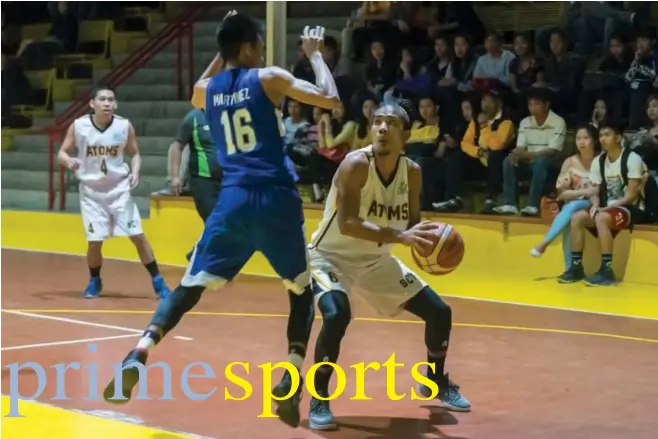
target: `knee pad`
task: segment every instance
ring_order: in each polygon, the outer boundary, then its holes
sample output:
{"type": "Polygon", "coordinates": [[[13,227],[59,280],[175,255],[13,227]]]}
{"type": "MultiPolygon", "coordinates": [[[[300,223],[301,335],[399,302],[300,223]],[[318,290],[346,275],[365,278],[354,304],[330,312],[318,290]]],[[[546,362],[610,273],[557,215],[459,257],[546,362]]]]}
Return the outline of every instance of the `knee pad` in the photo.
{"type": "Polygon", "coordinates": [[[344,292],[332,290],[321,295],[318,300],[318,308],[320,309],[323,319],[323,324],[331,327],[335,329],[344,331],[348,326],[351,321],[351,311],[348,298],[344,292]]]}

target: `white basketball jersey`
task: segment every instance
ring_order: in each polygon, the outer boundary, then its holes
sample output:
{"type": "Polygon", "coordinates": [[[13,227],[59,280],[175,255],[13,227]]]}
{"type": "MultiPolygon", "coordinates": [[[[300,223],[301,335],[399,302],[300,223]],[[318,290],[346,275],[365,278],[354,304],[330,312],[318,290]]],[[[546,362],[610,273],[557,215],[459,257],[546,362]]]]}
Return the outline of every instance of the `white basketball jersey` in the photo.
{"type": "MultiPolygon", "coordinates": [[[[408,229],[409,219],[409,204],[408,173],[409,159],[404,156],[400,156],[395,173],[389,183],[383,181],[376,167],[372,147],[369,146],[360,150],[369,157],[369,168],[367,180],[361,191],[360,217],[365,220],[381,227],[386,227],[402,231],[408,229]]],[[[337,214],[337,189],[333,183],[327,200],[323,217],[318,228],[312,236],[311,248],[316,248],[321,251],[340,254],[352,260],[367,259],[391,252],[392,244],[375,243],[343,235],[339,229],[336,218],[337,214]]]]}
{"type": "Polygon", "coordinates": [[[110,123],[106,128],[102,129],[95,125],[92,115],[86,115],[74,120],[74,132],[80,166],[76,174],[82,184],[98,190],[105,190],[113,188],[126,179],[130,172],[130,168],[124,161],[124,151],[128,138],[130,126],[129,120],[119,116],[114,115],[110,123]]]}

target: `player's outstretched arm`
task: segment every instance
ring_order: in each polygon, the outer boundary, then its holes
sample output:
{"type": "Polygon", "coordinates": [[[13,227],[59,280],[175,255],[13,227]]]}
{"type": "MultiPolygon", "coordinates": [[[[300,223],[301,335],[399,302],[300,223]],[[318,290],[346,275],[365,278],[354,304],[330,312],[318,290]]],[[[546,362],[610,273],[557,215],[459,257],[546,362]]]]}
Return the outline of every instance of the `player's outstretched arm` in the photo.
{"type": "Polygon", "coordinates": [[[131,123],[129,129],[128,138],[125,150],[127,155],[131,156],[131,186],[135,187],[138,185],[141,168],[141,155],[138,146],[137,139],[134,128],[131,123]]]}
{"type": "Polygon", "coordinates": [[[66,167],[71,170],[75,170],[79,168],[80,164],[78,160],[69,155],[76,146],[75,139],[74,126],[75,122],[69,126],[66,134],[64,139],[61,144],[57,155],[57,159],[59,164],[66,167]]]}

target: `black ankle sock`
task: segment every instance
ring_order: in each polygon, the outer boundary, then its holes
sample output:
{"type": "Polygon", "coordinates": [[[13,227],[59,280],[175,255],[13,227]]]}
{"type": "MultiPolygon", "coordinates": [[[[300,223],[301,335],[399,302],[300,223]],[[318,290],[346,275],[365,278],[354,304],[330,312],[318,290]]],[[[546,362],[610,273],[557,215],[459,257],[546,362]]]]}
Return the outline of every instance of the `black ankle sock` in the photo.
{"type": "Polygon", "coordinates": [[[579,265],[582,263],[583,253],[584,252],[572,252],[571,254],[573,265],[579,265]]]}
{"type": "Polygon", "coordinates": [[[97,268],[89,267],[90,277],[93,278],[100,278],[100,275],[101,267],[95,267],[97,268]]]}
{"type": "Polygon", "coordinates": [[[321,366],[316,372],[314,378],[314,386],[316,391],[320,396],[327,397],[329,393],[328,389],[333,370],[330,366],[321,366]]]}
{"type": "Polygon", "coordinates": [[[601,268],[603,269],[608,268],[611,266],[612,260],[612,254],[611,254],[605,253],[607,254],[602,254],[601,264],[601,268]]]}
{"type": "Polygon", "coordinates": [[[147,264],[144,264],[145,267],[151,276],[151,277],[155,277],[160,274],[156,259],[155,261],[154,259],[153,261],[147,264]]]}
{"type": "Polygon", "coordinates": [[[444,368],[445,370],[445,365],[446,357],[445,355],[440,358],[436,358],[432,355],[428,353],[428,363],[435,365],[434,372],[428,368],[428,378],[433,381],[437,381],[439,378],[443,377],[445,373],[444,368]]]}

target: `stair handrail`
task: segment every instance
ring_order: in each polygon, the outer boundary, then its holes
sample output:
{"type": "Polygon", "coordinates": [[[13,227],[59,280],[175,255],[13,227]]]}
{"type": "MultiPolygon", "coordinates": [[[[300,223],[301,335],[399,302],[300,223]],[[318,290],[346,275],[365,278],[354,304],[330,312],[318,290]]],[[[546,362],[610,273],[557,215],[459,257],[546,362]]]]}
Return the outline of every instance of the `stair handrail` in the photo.
{"type": "Polygon", "coordinates": [[[69,107],[65,112],[58,116],[49,130],[60,131],[67,128],[70,123],[80,114],[83,113],[88,102],[88,95],[95,85],[101,84],[113,87],[117,87],[127,80],[131,75],[151,59],[168,45],[183,32],[184,26],[192,23],[208,7],[205,3],[196,6],[195,8],[183,13],[150,38],[144,45],[127,57],[124,61],[114,68],[104,77],[95,84],[80,98],[69,107]]]}

